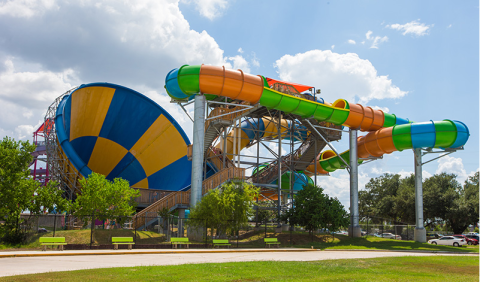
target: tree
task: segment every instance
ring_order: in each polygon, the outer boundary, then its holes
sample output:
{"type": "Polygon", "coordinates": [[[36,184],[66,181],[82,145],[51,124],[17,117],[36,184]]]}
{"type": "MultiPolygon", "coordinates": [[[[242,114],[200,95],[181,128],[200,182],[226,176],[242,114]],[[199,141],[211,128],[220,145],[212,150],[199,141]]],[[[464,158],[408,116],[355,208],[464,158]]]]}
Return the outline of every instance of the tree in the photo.
{"type": "Polygon", "coordinates": [[[478,184],[479,172],[477,172],[472,176],[471,176],[465,181],[464,186],[459,188],[453,201],[451,205],[446,212],[445,218],[455,234],[461,234],[470,224],[474,224],[478,222],[479,216],[479,188],[478,184]]]}
{"type": "Polygon", "coordinates": [[[366,185],[364,190],[359,192],[359,203],[360,201],[359,210],[361,215],[370,216],[374,218],[388,218],[396,220],[398,216],[395,207],[395,203],[397,199],[397,196],[400,185],[400,175],[396,174],[385,174],[376,178],[372,178],[366,185]]]}
{"type": "Polygon", "coordinates": [[[311,236],[313,231],[320,228],[333,228],[338,230],[338,228],[348,226],[348,216],[343,206],[336,198],[330,198],[325,194],[323,192],[323,188],[316,186],[312,184],[308,184],[295,195],[293,207],[286,212],[285,218],[292,226],[297,225],[304,226],[306,230],[308,230],[311,236]]]}
{"type": "Polygon", "coordinates": [[[255,205],[254,200],[258,195],[258,188],[252,185],[242,182],[229,182],[216,189],[209,191],[194,208],[191,208],[189,224],[194,227],[203,227],[207,224],[207,228],[216,229],[216,233],[220,235],[231,233],[236,230],[241,226],[247,224],[250,217],[254,215],[253,205],[255,205]]]}
{"type": "Polygon", "coordinates": [[[257,216],[256,220],[260,223],[268,221],[273,221],[277,219],[278,212],[275,208],[276,205],[271,201],[269,200],[264,200],[266,201],[262,201],[257,204],[257,216]]]}
{"type": "Polygon", "coordinates": [[[427,228],[435,224],[440,220],[447,220],[447,213],[453,206],[455,201],[458,197],[458,193],[461,188],[461,186],[456,179],[456,175],[452,174],[442,173],[440,174],[436,174],[431,177],[426,179],[423,184],[423,202],[425,226],[427,228]]]}
{"type": "MultiPolygon", "coordinates": [[[[406,178],[400,179],[400,183],[394,205],[395,213],[398,217],[394,220],[398,220],[403,223],[415,222],[415,179],[414,174],[412,174],[406,178]]],[[[397,233],[401,233],[401,230],[397,230],[397,233]]]]}
{"type": "Polygon", "coordinates": [[[93,172],[88,178],[80,180],[81,187],[81,194],[78,195],[72,209],[75,215],[82,219],[85,223],[94,215],[95,219],[105,220],[107,219],[116,220],[116,222],[121,224],[126,221],[128,216],[132,215],[135,211],[135,198],[140,195],[139,191],[131,188],[127,180],[119,178],[115,178],[113,182],[106,179],[104,175],[93,172]]]}
{"type": "MultiPolygon", "coordinates": [[[[456,179],[456,175],[445,173],[436,174],[427,179],[423,183],[423,215],[426,228],[433,227],[439,222],[446,221],[455,233],[460,233],[469,225],[478,221],[479,204],[478,195],[478,171],[473,175],[468,178],[463,187],[456,179]]],[[[415,179],[413,174],[400,180],[399,175],[386,174],[376,178],[372,178],[366,186],[366,190],[359,192],[359,204],[360,212],[367,215],[379,217],[384,217],[394,221],[411,222],[415,222],[415,179]]],[[[400,233],[401,229],[396,231],[400,233]]]]}
{"type": "Polygon", "coordinates": [[[327,221],[330,225],[329,226],[329,230],[332,231],[332,236],[334,236],[333,232],[337,231],[342,228],[347,228],[349,224],[349,215],[344,208],[344,207],[336,197],[334,198],[329,198],[327,202],[327,207],[326,214],[327,221]]]}
{"type": "Polygon", "coordinates": [[[172,211],[166,207],[165,207],[157,212],[158,216],[162,218],[163,220],[163,228],[164,232],[168,229],[168,225],[167,225],[169,217],[173,214],[173,211],[172,211]]]}
{"type": "Polygon", "coordinates": [[[4,241],[12,243],[20,243],[25,239],[26,233],[18,228],[23,221],[20,216],[22,212],[28,211],[31,216],[47,212],[51,212],[55,207],[58,210],[67,210],[69,205],[69,201],[62,198],[63,191],[59,189],[57,183],[50,181],[45,187],[30,177],[30,171],[29,167],[33,160],[31,153],[35,150],[35,146],[27,141],[16,141],[6,136],[0,143],[0,218],[6,222],[0,226],[0,235],[4,241]]]}

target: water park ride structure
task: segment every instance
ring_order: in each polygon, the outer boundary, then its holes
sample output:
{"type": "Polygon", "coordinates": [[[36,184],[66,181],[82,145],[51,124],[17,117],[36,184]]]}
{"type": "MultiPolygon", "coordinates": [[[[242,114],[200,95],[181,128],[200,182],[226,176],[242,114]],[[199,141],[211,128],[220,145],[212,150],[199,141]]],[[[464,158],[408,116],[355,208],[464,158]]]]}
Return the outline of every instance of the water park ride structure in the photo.
{"type": "Polygon", "coordinates": [[[293,202],[287,200],[307,183],[316,183],[316,176],[328,174],[338,169],[348,169],[350,176],[352,234],[357,237],[360,231],[358,223],[358,164],[380,158],[386,154],[413,148],[415,156],[417,225],[415,240],[424,241],[421,177],[422,155],[433,150],[450,153],[463,148],[469,137],[468,127],[460,121],[449,120],[415,123],[392,114],[339,99],[330,104],[316,95],[315,91],[308,93],[314,87],[247,74],[241,71],[206,65],[196,66],[185,65],[168,73],[165,82],[165,88],[172,101],[179,105],[193,122],[193,144],[172,116],[153,101],[137,92],[122,86],[106,83],[95,83],[83,85],[68,91],[56,99],[47,112],[45,121],[54,123],[54,127],[44,131],[50,177],[59,181],[72,199],[80,190],[78,180],[89,175],[92,171],[104,174],[109,179],[121,177],[129,181],[132,187],[145,191],[168,192],[136,215],[134,222],[135,229],[149,225],[142,216],[165,208],[182,210],[195,205],[205,193],[232,179],[243,179],[261,188],[260,200],[275,201],[279,214],[293,202]],[[343,131],[349,133],[350,150],[339,154],[330,143],[341,139],[343,131]],[[189,116],[184,106],[194,103],[194,119],[189,116]],[[260,155],[260,145],[269,151],[269,156],[260,155]],[[369,132],[357,138],[357,131],[369,132]],[[289,152],[285,155],[281,148],[288,148],[289,152]],[[246,175],[246,169],[251,169],[251,175],[246,175]]]}

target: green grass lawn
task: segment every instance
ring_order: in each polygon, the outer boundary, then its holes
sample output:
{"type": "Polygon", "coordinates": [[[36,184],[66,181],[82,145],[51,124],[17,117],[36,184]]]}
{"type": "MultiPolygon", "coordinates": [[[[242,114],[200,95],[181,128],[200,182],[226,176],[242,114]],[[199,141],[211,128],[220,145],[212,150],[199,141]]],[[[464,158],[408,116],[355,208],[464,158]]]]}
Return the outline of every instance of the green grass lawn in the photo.
{"type": "Polygon", "coordinates": [[[478,281],[479,273],[479,256],[460,256],[456,257],[436,256],[434,257],[396,257],[368,259],[331,260],[307,262],[278,262],[270,261],[179,265],[175,266],[151,266],[99,269],[95,269],[66,272],[58,272],[0,278],[0,281],[149,281],[478,281]]]}

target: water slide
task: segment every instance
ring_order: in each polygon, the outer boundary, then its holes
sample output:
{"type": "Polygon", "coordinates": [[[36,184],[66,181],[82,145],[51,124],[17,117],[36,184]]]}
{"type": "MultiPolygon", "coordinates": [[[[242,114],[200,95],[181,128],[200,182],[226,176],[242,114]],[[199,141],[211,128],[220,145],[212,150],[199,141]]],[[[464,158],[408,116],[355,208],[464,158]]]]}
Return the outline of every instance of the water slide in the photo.
{"type": "MultiPolygon", "coordinates": [[[[460,121],[446,120],[415,123],[388,113],[358,104],[350,103],[343,99],[338,99],[332,104],[316,102],[276,91],[270,88],[266,78],[262,76],[247,74],[240,70],[231,70],[224,67],[210,66],[205,65],[195,66],[185,65],[169,72],[166,78],[165,87],[169,95],[176,100],[189,100],[199,93],[208,94],[207,99],[214,99],[218,96],[244,101],[254,104],[258,103],[268,108],[294,114],[304,118],[311,118],[368,132],[368,134],[357,139],[359,158],[377,157],[397,151],[415,148],[457,148],[462,146],[467,142],[469,135],[468,127],[460,121]]],[[[343,167],[343,161],[332,151],[325,151],[318,158],[317,172],[322,173],[332,172],[343,167]]],[[[339,155],[348,162],[349,152],[345,151],[339,155]]],[[[315,165],[311,165],[306,171],[312,172],[315,165]]]]}
{"type": "MultiPolygon", "coordinates": [[[[235,130],[231,130],[228,134],[226,140],[226,153],[228,158],[232,160],[234,152],[236,155],[236,149],[234,145],[234,139],[239,138],[240,142],[240,151],[257,138],[261,139],[264,138],[271,138],[273,139],[278,138],[278,120],[270,117],[265,117],[261,118],[249,118],[243,121],[240,126],[240,133],[238,138],[236,135],[235,130]],[[257,130],[260,130],[258,136],[256,136],[257,130]]],[[[300,140],[304,140],[307,136],[308,130],[303,126],[296,124],[292,124],[292,122],[284,119],[282,119],[280,123],[281,127],[280,132],[282,139],[289,140],[291,137],[300,140]],[[293,135],[290,134],[293,128],[293,135]]],[[[216,146],[217,149],[223,150],[223,138],[220,137],[220,140],[216,146]]]]}
{"type": "Polygon", "coordinates": [[[68,162],[67,175],[75,175],[74,171],[86,178],[92,171],[103,174],[110,180],[119,177],[128,180],[131,186],[136,188],[178,191],[191,184],[191,162],[187,158],[187,145],[191,144],[183,130],[171,116],[161,107],[145,96],[131,89],[118,85],[106,83],[94,83],[81,86],[70,94],[65,96],[58,106],[55,119],[55,128],[64,159],[68,162]]]}

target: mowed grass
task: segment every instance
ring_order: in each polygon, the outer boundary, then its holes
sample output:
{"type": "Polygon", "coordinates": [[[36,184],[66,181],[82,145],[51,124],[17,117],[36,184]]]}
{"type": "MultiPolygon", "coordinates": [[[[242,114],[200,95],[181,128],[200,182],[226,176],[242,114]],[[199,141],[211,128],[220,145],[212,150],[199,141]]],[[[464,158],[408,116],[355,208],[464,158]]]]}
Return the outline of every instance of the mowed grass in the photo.
{"type": "Polygon", "coordinates": [[[85,270],[66,272],[55,272],[49,273],[17,276],[0,278],[0,281],[478,281],[479,273],[479,256],[433,256],[431,257],[395,257],[368,259],[328,260],[308,262],[280,262],[270,261],[204,264],[192,264],[172,266],[150,266],[85,270]]]}

